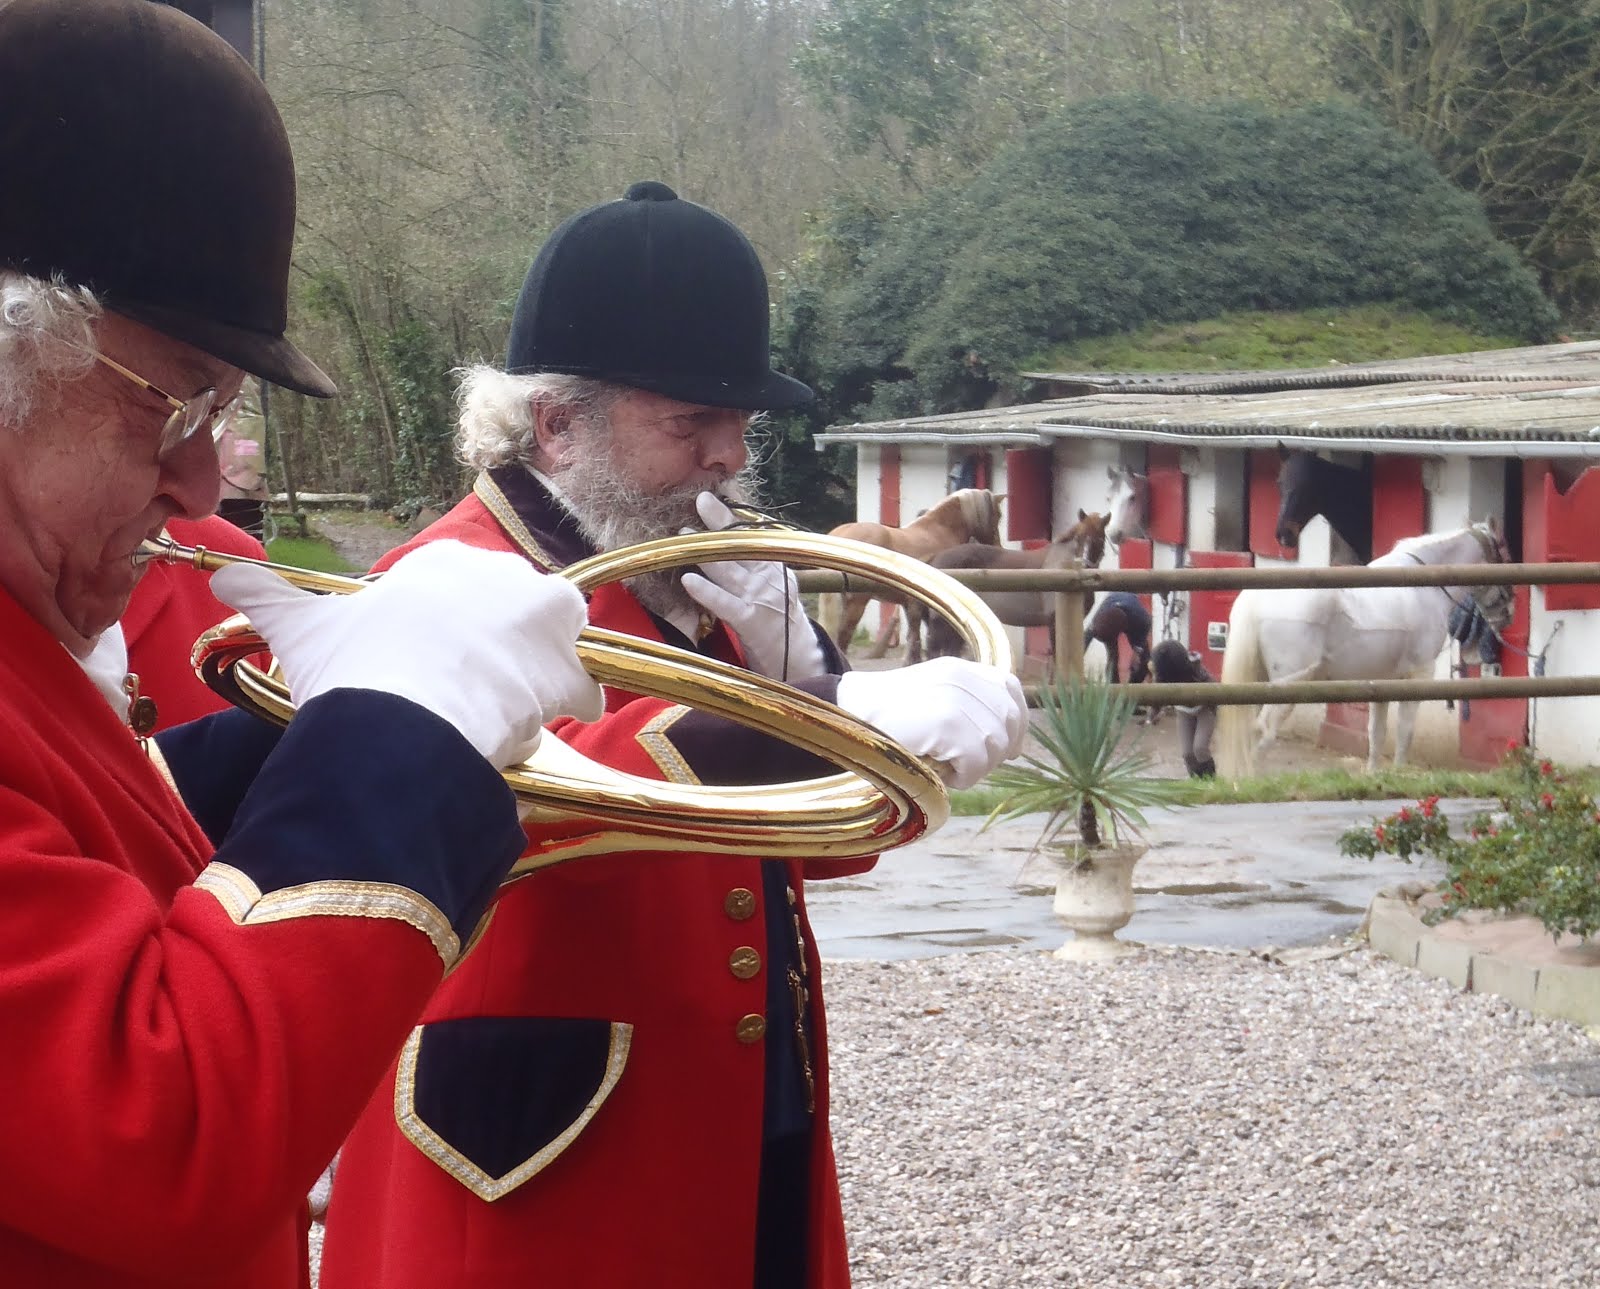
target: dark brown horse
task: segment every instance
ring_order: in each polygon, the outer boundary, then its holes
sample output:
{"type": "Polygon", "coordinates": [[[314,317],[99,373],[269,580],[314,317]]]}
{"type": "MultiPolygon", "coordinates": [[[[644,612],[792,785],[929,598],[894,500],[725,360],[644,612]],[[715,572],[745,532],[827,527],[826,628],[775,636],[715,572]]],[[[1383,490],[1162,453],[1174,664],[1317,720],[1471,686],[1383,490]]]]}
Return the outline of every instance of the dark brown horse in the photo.
{"type": "MultiPolygon", "coordinates": [[[[1046,570],[1069,567],[1075,563],[1097,569],[1105,553],[1105,531],[1109,516],[1079,510],[1077,523],[1046,546],[1028,551],[966,545],[947,550],[930,561],[940,569],[1005,569],[1046,570]]],[[[1023,626],[1055,625],[1055,595],[1049,591],[1012,591],[979,591],[980,598],[1006,625],[1023,626]]],[[[941,617],[929,616],[927,628],[927,651],[930,658],[959,653],[963,644],[952,626],[941,617]]],[[[908,650],[918,649],[921,612],[908,606],[908,650]]],[[[915,658],[908,653],[908,661],[920,661],[920,650],[915,658]]]]}
{"type": "MultiPolygon", "coordinates": [[[[927,562],[948,549],[972,542],[998,548],[1001,496],[986,489],[965,489],[951,493],[908,525],[896,528],[873,522],[851,522],[831,530],[830,535],[844,537],[893,550],[927,562]]],[[[842,653],[846,652],[870,600],[875,597],[865,592],[825,593],[819,597],[818,619],[842,653]]],[[[873,656],[881,656],[881,646],[873,656]]],[[[916,641],[920,659],[920,640],[916,641]]]]}
{"type": "Polygon", "coordinates": [[[1369,563],[1372,558],[1372,476],[1370,466],[1356,467],[1341,466],[1303,450],[1279,450],[1282,458],[1278,476],[1280,504],[1274,536],[1281,547],[1297,549],[1302,528],[1317,515],[1325,517],[1333,530],[1351,549],[1357,563],[1369,563]]]}

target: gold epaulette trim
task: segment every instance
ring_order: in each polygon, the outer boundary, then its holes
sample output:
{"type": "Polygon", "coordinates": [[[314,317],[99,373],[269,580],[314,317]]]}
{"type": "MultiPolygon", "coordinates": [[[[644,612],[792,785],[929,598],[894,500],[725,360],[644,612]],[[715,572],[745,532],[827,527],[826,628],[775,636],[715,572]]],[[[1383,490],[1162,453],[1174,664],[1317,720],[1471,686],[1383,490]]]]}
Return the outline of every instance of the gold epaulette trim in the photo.
{"type": "Polygon", "coordinates": [[[668,782],[683,784],[699,785],[702,781],[669,738],[667,731],[691,709],[681,706],[666,708],[650,720],[639,731],[635,738],[649,755],[668,782]]]}
{"type": "Polygon", "coordinates": [[[505,1197],[550,1164],[574,1142],[601,1107],[619,1081],[631,1050],[632,1024],[612,1021],[606,1068],[600,1084],[580,1114],[555,1139],[500,1178],[492,1177],[444,1139],[416,1113],[414,1089],[424,1025],[414,1029],[401,1052],[395,1086],[395,1118],[400,1131],[417,1149],[479,1198],[489,1202],[505,1197]]]}
{"type": "Polygon", "coordinates": [[[385,883],[334,880],[309,883],[264,894],[248,875],[228,864],[213,861],[197,877],[194,885],[212,895],[235,923],[242,926],[272,923],[301,918],[330,916],[380,918],[405,922],[427,936],[447,968],[453,965],[463,950],[451,923],[433,903],[409,888],[385,883]]]}

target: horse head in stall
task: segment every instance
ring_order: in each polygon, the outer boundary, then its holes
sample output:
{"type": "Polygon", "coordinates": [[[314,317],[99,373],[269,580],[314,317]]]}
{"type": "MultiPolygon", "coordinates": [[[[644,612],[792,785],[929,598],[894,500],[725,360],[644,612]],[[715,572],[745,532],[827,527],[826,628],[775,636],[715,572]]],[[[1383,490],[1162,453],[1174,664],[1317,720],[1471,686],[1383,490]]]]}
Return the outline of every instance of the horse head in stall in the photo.
{"type": "Polygon", "coordinates": [[[1150,491],[1148,477],[1123,466],[1107,468],[1111,483],[1106,503],[1107,519],[1105,530],[1105,540],[1115,547],[1127,538],[1142,539],[1148,536],[1147,528],[1150,517],[1150,491]]]}
{"type": "Polygon", "coordinates": [[[1279,546],[1296,550],[1303,527],[1315,516],[1322,515],[1336,534],[1351,548],[1357,563],[1369,563],[1372,557],[1372,481],[1370,467],[1340,466],[1305,450],[1280,449],[1281,462],[1278,477],[1280,504],[1274,534],[1279,546]]]}
{"type": "MultiPolygon", "coordinates": [[[[928,562],[944,550],[971,542],[997,547],[1000,539],[1000,508],[1005,496],[986,489],[963,489],[949,494],[904,527],[893,527],[873,522],[851,522],[832,529],[830,535],[848,538],[889,549],[928,562]]],[[[842,653],[846,652],[870,600],[875,597],[864,592],[826,593],[819,597],[818,620],[842,653]]],[[[880,637],[871,656],[882,656],[886,641],[880,637]]]]}

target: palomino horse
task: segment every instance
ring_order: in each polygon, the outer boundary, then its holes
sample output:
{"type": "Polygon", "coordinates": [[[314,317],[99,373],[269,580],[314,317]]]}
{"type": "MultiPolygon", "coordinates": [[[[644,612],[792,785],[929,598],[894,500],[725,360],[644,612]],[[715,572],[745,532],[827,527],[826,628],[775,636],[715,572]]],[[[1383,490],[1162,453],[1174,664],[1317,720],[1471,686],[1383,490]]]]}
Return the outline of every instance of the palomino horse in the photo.
{"type": "MultiPolygon", "coordinates": [[[[830,535],[861,541],[930,562],[938,553],[967,542],[998,546],[1001,496],[986,489],[963,489],[950,494],[905,527],[895,528],[872,522],[852,522],[832,529],[830,535]]],[[[818,620],[842,652],[846,652],[870,600],[875,597],[865,592],[823,593],[819,598],[818,620]]]]}
{"type": "Polygon", "coordinates": [[[1370,467],[1340,466],[1303,450],[1281,450],[1282,461],[1278,476],[1280,506],[1274,535],[1281,547],[1297,548],[1301,531],[1314,516],[1323,515],[1336,534],[1349,546],[1359,564],[1371,561],[1372,535],[1372,480],[1370,467]]]}
{"type": "MultiPolygon", "coordinates": [[[[1221,680],[1225,683],[1430,677],[1446,640],[1452,612],[1473,600],[1496,630],[1509,623],[1513,599],[1507,587],[1415,587],[1386,587],[1247,590],[1238,595],[1232,609],[1221,680]]],[[[1437,565],[1508,562],[1509,556],[1497,525],[1491,520],[1456,531],[1404,539],[1368,567],[1405,567],[1415,563],[1437,565]]],[[[1236,778],[1253,773],[1255,755],[1272,744],[1293,705],[1263,706],[1253,723],[1247,706],[1227,705],[1220,707],[1218,757],[1223,775],[1236,778]],[[1259,746],[1252,736],[1252,722],[1259,731],[1259,746]]],[[[1386,704],[1371,703],[1369,713],[1368,770],[1376,769],[1386,733],[1386,704]]],[[[1403,764],[1410,745],[1418,703],[1399,703],[1394,764],[1403,764]]]]}
{"type": "MultiPolygon", "coordinates": [[[[1097,569],[1104,557],[1107,516],[1079,510],[1077,523],[1046,546],[1026,551],[972,544],[956,547],[936,555],[931,564],[940,569],[997,569],[1052,570],[1078,564],[1097,569]]],[[[977,594],[1004,624],[1019,626],[1055,625],[1055,594],[1043,591],[984,591],[977,594]]],[[[950,624],[941,617],[928,615],[928,656],[935,657],[959,654],[963,643],[950,624]]],[[[920,606],[907,608],[909,645],[916,648],[920,631],[920,606]]]]}

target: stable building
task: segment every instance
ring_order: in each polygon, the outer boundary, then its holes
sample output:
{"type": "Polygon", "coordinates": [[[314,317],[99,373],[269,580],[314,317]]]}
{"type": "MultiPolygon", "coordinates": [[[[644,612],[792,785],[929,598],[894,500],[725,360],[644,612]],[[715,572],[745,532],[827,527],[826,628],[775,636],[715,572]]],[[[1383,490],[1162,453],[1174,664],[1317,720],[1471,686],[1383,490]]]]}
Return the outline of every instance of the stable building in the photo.
{"type": "MultiPolygon", "coordinates": [[[[1009,545],[1036,546],[1071,524],[1079,509],[1105,510],[1109,469],[1132,468],[1148,480],[1147,538],[1124,541],[1106,562],[1125,568],[1227,567],[1364,562],[1406,536],[1458,528],[1491,515],[1502,523],[1514,561],[1600,561],[1600,451],[1600,342],[1584,342],[1315,369],[1201,374],[1025,372],[1049,397],[1041,403],[831,428],[817,441],[856,447],[858,518],[899,526],[956,487],[988,487],[1006,495],[1004,534],[1009,545]],[[1306,526],[1294,551],[1276,542],[1281,454],[1296,448],[1352,468],[1350,483],[1370,496],[1370,531],[1343,542],[1323,518],[1306,526]]],[[[1413,754],[1494,763],[1510,739],[1526,737],[1553,758],[1600,765],[1600,697],[1423,704],[1413,754]]],[[[1600,586],[1516,587],[1516,610],[1499,664],[1505,675],[1586,675],[1600,656],[1600,586]]],[[[1156,633],[1183,639],[1218,673],[1232,591],[1155,596],[1156,633]]],[[[1351,753],[1365,752],[1365,709],[1336,704],[1318,720],[1298,711],[1300,730],[1351,753]]],[[[1042,672],[1048,636],[1041,631],[1019,640],[1031,668],[1042,672]]],[[[1437,674],[1479,674],[1451,648],[1441,655],[1437,674]]]]}

